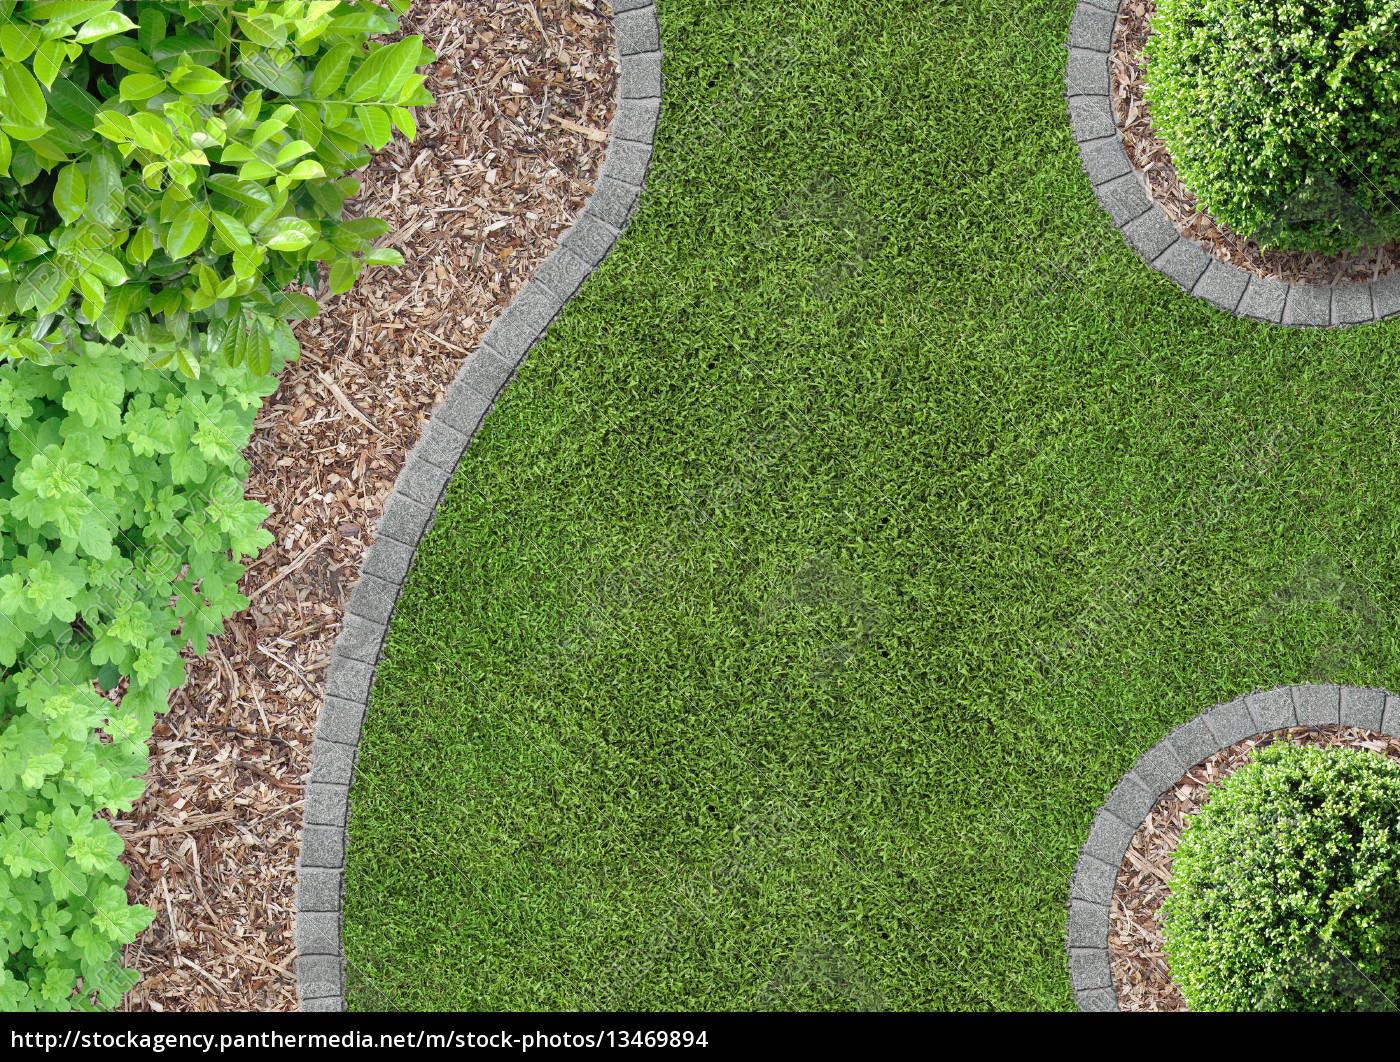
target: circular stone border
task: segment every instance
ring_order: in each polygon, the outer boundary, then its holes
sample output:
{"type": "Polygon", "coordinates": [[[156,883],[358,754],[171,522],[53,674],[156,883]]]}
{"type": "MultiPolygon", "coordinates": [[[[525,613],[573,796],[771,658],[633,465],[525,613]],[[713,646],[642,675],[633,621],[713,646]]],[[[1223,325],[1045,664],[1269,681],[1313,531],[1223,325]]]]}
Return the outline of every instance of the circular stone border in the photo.
{"type": "Polygon", "coordinates": [[[1400,697],[1380,689],[1327,684],[1280,686],[1215,705],[1178,727],[1144,753],[1120,781],[1098,813],[1080,853],[1068,895],[1067,944],[1071,983],[1079,1009],[1089,1011],[1119,1011],[1112,979],[1108,947],[1109,915],[1117,875],[1130,843],[1157,802],[1191,767],[1247,738],[1294,726],[1336,725],[1366,729],[1386,737],[1400,738],[1400,697]]]}
{"type": "Polygon", "coordinates": [[[368,548],[328,667],[324,702],[318,715],[304,800],[302,839],[297,865],[295,932],[297,992],[301,1011],[344,1011],[345,961],[342,940],[342,908],[350,792],[359,742],[380,655],[399,596],[419,544],[432,525],[439,504],[468,444],[525,357],[589,276],[602,263],[637,208],[652,155],[662,100],[662,50],[654,0],[610,0],[619,66],[618,103],[596,189],[554,253],[540,267],[467,358],[406,461],[385,504],[373,544],[368,548]]]}
{"type": "Polygon", "coordinates": [[[1128,243],[1156,271],[1165,275],[1189,294],[1237,316],[1292,327],[1340,327],[1378,322],[1400,313],[1400,272],[1377,280],[1329,285],[1288,284],[1218,260],[1193,240],[1180,234],[1158,205],[1150,199],[1122,147],[1121,134],[1112,113],[1108,62],[1115,23],[1124,0],[1079,0],[1070,25],[1066,77],[1066,104],[1083,168],[1098,199],[1128,243]]]}

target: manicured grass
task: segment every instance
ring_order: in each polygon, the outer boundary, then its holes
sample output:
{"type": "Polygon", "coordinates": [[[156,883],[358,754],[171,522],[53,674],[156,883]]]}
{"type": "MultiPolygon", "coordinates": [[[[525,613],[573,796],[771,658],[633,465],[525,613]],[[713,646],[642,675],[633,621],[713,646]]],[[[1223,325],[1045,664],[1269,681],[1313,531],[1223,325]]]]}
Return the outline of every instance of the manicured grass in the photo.
{"type": "Polygon", "coordinates": [[[1187,296],[1132,255],[1092,198],[1070,138],[1061,89],[1071,0],[1032,3],[800,0],[755,4],[662,0],[667,99],[651,191],[624,240],[526,363],[470,448],[409,580],[379,673],[354,786],[345,930],[352,1008],[1065,1008],[1072,1005],[1063,941],[1068,878],[1096,807],[1139,753],[1202,708],[1256,688],[1312,680],[1400,688],[1400,658],[1389,618],[1397,589],[1395,325],[1306,333],[1239,321],[1187,296]]]}

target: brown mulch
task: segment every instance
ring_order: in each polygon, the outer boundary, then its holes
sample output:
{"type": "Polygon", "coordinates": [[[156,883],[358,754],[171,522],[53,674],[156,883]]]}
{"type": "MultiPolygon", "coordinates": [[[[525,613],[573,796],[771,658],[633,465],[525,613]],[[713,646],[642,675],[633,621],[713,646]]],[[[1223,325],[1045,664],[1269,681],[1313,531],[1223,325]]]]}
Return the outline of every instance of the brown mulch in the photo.
{"type": "Polygon", "coordinates": [[[1192,192],[1181,183],[1165,145],[1158,139],[1151,120],[1150,107],[1144,97],[1146,65],[1143,50],[1151,31],[1150,21],[1156,9],[1155,0],[1133,0],[1120,8],[1110,51],[1111,102],[1124,149],[1151,199],[1161,208],[1181,234],[1194,240],[1223,263],[1242,267],[1259,276],[1276,278],[1287,283],[1327,284],[1375,279],[1400,270],[1400,241],[1392,241],[1380,248],[1339,256],[1262,249],[1256,242],[1220,224],[1200,209],[1192,192]]]}
{"type": "Polygon", "coordinates": [[[303,788],[328,659],[382,504],[422,426],[464,358],[565,232],[593,189],[612,118],[617,72],[608,7],[596,0],[417,0],[402,25],[438,52],[428,83],[438,103],[419,111],[416,142],[392,141],[360,175],[365,185],[347,214],[385,218],[392,230],[380,243],[402,249],[407,265],[370,271],[347,295],[322,299],[323,313],[297,327],[303,350],[259,415],[247,455],[252,467],[246,493],[271,509],[265,526],[276,536],[239,585],[252,606],[229,621],[203,661],[187,657],[187,681],[154,729],[147,791],[132,813],[114,824],[126,840],[130,899],[154,908],[157,918],[124,954],[143,979],[123,1000],[123,1010],[295,1010],[293,910],[303,788]]]}
{"type": "Polygon", "coordinates": [[[1315,727],[1293,727],[1255,736],[1221,751],[1187,772],[1176,786],[1159,799],[1132,840],[1119,871],[1110,912],[1109,947],[1113,981],[1121,1010],[1183,1012],[1189,1008],[1178,986],[1171,980],[1158,914],[1169,893],[1172,856],[1187,818],[1202,806],[1209,794],[1207,788],[1252,760],[1253,750],[1284,739],[1306,746],[1346,746],[1368,749],[1400,762],[1400,739],[1382,736],[1369,731],[1332,725],[1315,727]]]}

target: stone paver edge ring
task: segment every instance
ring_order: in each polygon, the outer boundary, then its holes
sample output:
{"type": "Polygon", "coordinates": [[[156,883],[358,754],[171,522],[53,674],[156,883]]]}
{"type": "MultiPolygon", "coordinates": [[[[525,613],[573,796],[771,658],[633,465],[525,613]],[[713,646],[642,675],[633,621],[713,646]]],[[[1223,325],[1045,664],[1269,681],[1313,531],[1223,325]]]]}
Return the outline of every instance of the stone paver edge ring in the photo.
{"type": "Polygon", "coordinates": [[[1154,270],[1167,276],[1187,292],[1237,316],[1288,326],[1338,327],[1372,323],[1400,314],[1400,273],[1374,280],[1327,285],[1287,284],[1220,261],[1193,240],[1180,235],[1160,207],[1148,197],[1122,146],[1121,136],[1112,111],[1108,63],[1114,27],[1123,0],[1080,0],[1070,23],[1066,77],[1066,103],[1082,165],[1097,198],[1127,242],[1154,270]]]}
{"type": "Polygon", "coordinates": [[[1069,891],[1067,941],[1071,984],[1080,1010],[1115,1011],[1119,1009],[1111,972],[1108,948],[1109,913],[1119,869],[1131,842],[1155,804],[1192,767],[1247,738],[1294,726],[1336,725],[1360,728],[1390,737],[1400,737],[1400,697],[1379,689],[1330,684],[1282,686],[1215,705],[1179,726],[1140,756],[1133,768],[1125,774],[1098,813],[1081,850],[1069,891]]]}
{"type": "Polygon", "coordinates": [[[596,189],[555,252],[546,260],[469,355],[424,429],[386,501],[373,543],[366,553],[327,672],[326,693],[317,721],[304,803],[304,825],[297,867],[295,943],[297,993],[302,1011],[345,1010],[345,961],[342,943],[342,906],[350,790],[361,731],[382,646],[419,543],[432,525],[438,505],[469,442],[528,353],[588,277],[602,263],[637,208],[652,154],[661,105],[662,54],[654,0],[610,0],[619,65],[618,102],[596,189]]]}

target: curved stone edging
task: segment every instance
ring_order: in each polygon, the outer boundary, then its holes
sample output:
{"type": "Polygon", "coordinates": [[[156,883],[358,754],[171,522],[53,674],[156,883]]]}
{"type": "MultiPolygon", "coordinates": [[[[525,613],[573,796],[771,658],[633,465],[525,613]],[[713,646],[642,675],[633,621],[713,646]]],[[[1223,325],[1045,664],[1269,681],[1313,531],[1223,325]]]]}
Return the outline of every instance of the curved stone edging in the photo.
{"type": "Polygon", "coordinates": [[[375,540],[367,552],[328,668],[325,700],[318,717],[305,796],[301,848],[298,860],[295,927],[297,991],[302,1011],[345,1010],[341,916],[350,791],[359,740],[379,656],[400,593],[420,541],[432,525],[436,509],[469,442],[526,355],[586,279],[600,265],[635,212],[651,157],[661,107],[662,53],[654,0],[610,0],[620,69],[618,104],[596,189],[568,232],[469,356],[424,429],[386,501],[375,540]]]}
{"type": "Polygon", "coordinates": [[[1361,728],[1392,737],[1400,737],[1400,698],[1380,689],[1335,685],[1281,686],[1216,705],[1178,727],[1144,753],[1114,789],[1096,817],[1079,856],[1068,896],[1067,945],[1072,987],[1080,1010],[1115,1011],[1119,1009],[1112,979],[1108,948],[1109,915],[1117,874],[1130,843],[1158,799],[1192,767],[1247,738],[1288,727],[1332,724],[1361,728]]]}
{"type": "Polygon", "coordinates": [[[1169,277],[1185,291],[1237,316],[1288,326],[1337,327],[1376,322],[1400,313],[1400,273],[1372,281],[1325,285],[1287,284],[1220,261],[1194,241],[1180,235],[1162,210],[1149,198],[1122,147],[1121,135],[1111,109],[1108,62],[1113,31],[1122,0],[1080,0],[1073,16],[1068,37],[1069,58],[1066,73],[1066,102],[1083,167],[1098,199],[1129,244],[1155,270],[1169,277]]]}

